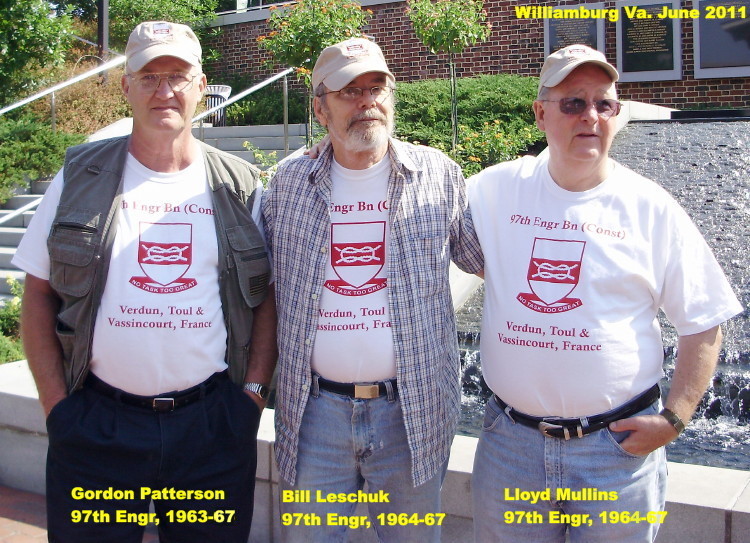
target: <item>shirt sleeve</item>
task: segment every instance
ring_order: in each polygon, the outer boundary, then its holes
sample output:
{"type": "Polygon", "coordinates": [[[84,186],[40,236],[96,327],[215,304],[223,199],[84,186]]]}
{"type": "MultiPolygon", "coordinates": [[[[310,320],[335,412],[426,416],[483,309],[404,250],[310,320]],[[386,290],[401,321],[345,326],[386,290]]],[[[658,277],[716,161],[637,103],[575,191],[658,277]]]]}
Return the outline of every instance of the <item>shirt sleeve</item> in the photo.
{"type": "Polygon", "coordinates": [[[456,192],[456,203],[457,207],[456,214],[451,230],[451,253],[453,261],[459,268],[468,273],[475,274],[481,272],[484,268],[484,258],[472,218],[468,202],[466,182],[458,166],[454,183],[456,192]]]}
{"type": "Polygon", "coordinates": [[[743,309],[713,253],[698,229],[684,210],[675,203],[669,221],[669,233],[672,237],[670,244],[665,281],[660,304],[670,322],[674,325],[679,335],[689,335],[699,333],[718,325],[740,313],[743,309]]]}

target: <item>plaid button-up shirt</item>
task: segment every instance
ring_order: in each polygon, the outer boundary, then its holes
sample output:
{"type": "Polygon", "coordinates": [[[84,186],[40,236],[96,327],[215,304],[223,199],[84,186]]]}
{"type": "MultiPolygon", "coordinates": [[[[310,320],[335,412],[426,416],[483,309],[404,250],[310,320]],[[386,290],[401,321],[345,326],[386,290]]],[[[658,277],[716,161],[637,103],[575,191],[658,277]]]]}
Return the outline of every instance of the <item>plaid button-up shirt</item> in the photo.
{"type": "MultiPolygon", "coordinates": [[[[449,263],[452,258],[466,272],[475,273],[483,269],[484,261],[467,207],[465,183],[459,166],[437,150],[413,145],[391,139],[388,152],[391,162],[388,184],[390,235],[388,262],[389,305],[397,370],[397,383],[412,460],[412,474],[415,487],[432,478],[448,457],[460,410],[460,371],[455,322],[449,284],[449,263]]],[[[295,482],[299,431],[311,385],[311,360],[318,322],[318,313],[330,243],[330,219],[332,147],[328,145],[316,161],[305,157],[288,162],[279,168],[263,197],[263,214],[268,245],[272,254],[278,316],[279,368],[275,413],[276,438],[275,451],[280,475],[291,483],[295,482]]]]}

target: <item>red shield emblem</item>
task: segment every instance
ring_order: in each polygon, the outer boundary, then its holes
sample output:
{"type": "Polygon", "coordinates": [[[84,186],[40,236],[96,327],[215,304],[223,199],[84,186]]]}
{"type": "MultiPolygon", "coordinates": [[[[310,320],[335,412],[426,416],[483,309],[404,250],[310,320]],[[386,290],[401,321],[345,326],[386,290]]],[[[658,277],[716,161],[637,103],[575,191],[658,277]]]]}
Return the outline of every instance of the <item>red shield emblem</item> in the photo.
{"type": "Polygon", "coordinates": [[[582,258],[586,242],[580,241],[558,240],[535,238],[527,274],[527,281],[533,293],[520,293],[517,299],[526,306],[536,311],[548,313],[566,312],[582,305],[581,300],[568,297],[578,285],[582,264],[582,258]]]}
{"type": "Polygon", "coordinates": [[[331,228],[331,262],[333,269],[340,281],[327,281],[325,286],[337,293],[348,295],[361,295],[370,293],[385,287],[386,282],[385,278],[377,278],[385,263],[386,250],[385,245],[385,221],[358,223],[332,223],[331,228]]]}
{"type": "Polygon", "coordinates": [[[195,280],[183,277],[192,264],[192,225],[187,223],[140,223],[140,230],[138,250],[138,263],[141,269],[145,273],[146,277],[132,277],[130,283],[145,290],[153,292],[174,292],[190,288],[196,284],[195,280]]]}

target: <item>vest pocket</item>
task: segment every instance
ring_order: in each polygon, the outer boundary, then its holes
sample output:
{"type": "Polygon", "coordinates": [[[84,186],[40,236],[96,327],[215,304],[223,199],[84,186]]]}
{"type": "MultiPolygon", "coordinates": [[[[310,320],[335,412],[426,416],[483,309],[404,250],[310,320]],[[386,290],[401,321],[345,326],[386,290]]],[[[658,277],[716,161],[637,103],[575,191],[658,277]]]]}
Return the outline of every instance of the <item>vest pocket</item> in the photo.
{"type": "Polygon", "coordinates": [[[60,293],[77,297],[81,297],[90,291],[94,279],[96,266],[91,265],[94,259],[100,236],[99,228],[99,213],[67,209],[61,206],[52,227],[48,242],[48,248],[50,256],[50,285],[60,293]]]}
{"type": "Polygon", "coordinates": [[[264,241],[255,225],[243,225],[228,228],[226,233],[233,256],[238,276],[238,281],[243,298],[250,308],[258,306],[265,297],[270,279],[270,265],[266,248],[264,241]]]}

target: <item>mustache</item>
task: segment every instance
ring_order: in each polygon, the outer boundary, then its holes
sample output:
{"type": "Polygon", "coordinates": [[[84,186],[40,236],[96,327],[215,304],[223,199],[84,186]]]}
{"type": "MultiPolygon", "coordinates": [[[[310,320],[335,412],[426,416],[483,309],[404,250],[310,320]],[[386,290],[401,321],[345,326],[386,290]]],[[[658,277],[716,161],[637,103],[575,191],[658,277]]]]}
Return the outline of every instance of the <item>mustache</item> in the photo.
{"type": "Polygon", "coordinates": [[[381,122],[385,125],[387,125],[387,117],[377,110],[367,111],[358,114],[351,118],[349,126],[350,127],[355,123],[367,119],[373,119],[377,120],[381,122]]]}

